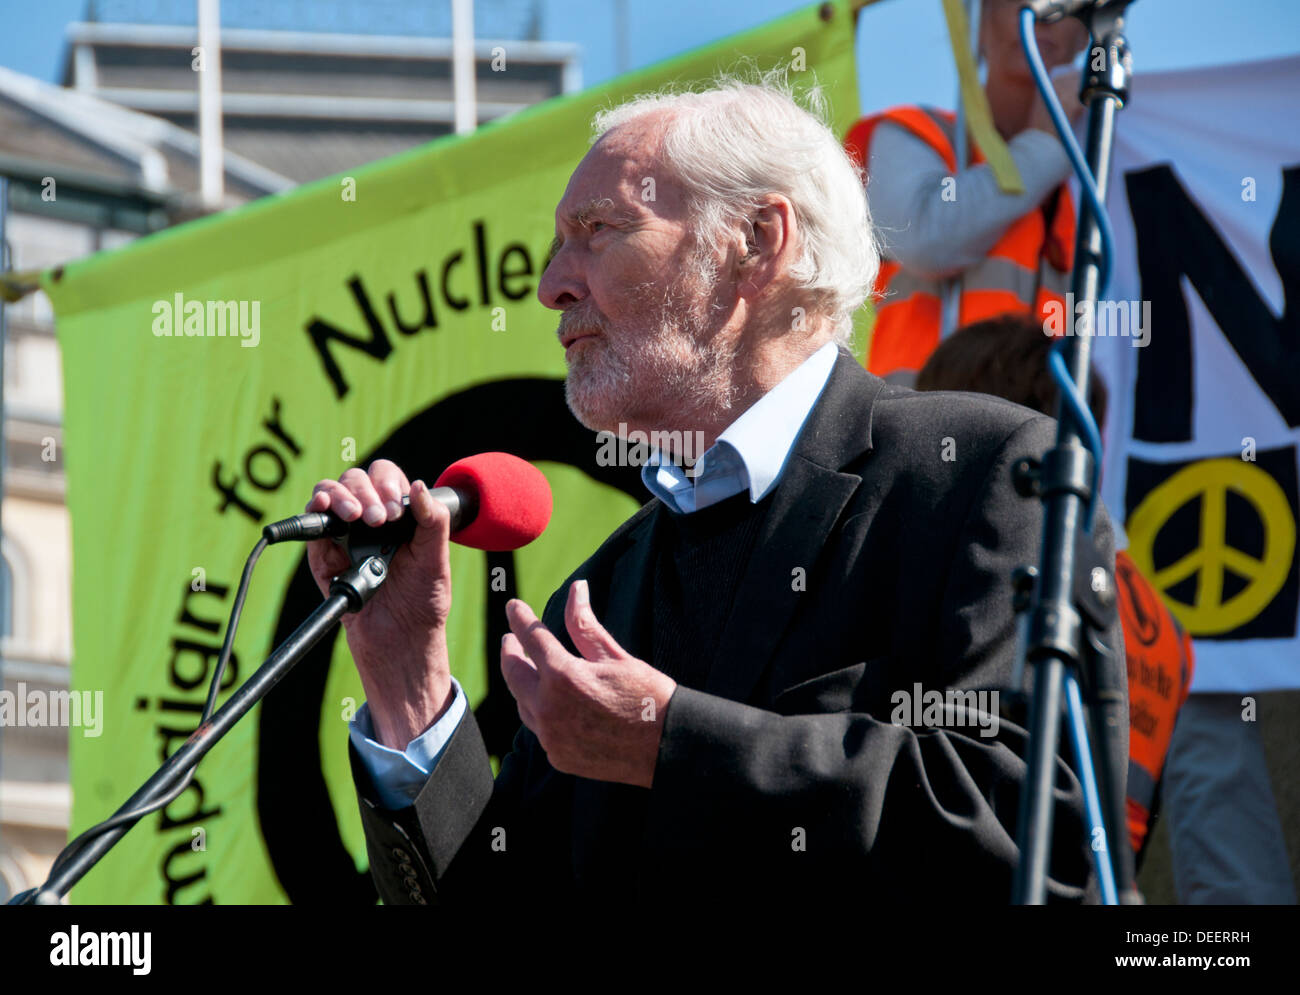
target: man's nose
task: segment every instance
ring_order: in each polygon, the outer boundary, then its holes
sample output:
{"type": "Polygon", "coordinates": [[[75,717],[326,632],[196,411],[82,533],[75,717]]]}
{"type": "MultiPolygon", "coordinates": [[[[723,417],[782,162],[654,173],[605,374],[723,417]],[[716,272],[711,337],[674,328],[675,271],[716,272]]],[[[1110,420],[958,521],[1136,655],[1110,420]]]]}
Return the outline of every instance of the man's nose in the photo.
{"type": "Polygon", "coordinates": [[[561,248],[546,267],[539,282],[537,294],[542,304],[548,308],[556,310],[562,310],[585,299],[588,293],[584,278],[578,267],[574,264],[573,253],[561,248]]]}

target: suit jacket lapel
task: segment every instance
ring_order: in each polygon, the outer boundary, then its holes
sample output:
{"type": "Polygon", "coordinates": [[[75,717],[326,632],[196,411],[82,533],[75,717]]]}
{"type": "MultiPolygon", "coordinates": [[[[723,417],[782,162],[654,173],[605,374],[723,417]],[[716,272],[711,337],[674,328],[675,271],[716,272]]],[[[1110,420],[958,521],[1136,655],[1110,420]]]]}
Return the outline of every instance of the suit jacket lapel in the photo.
{"type": "Polygon", "coordinates": [[[862,478],[839,470],[871,448],[871,412],[884,382],[865,371],[852,357],[842,351],[827,383],[800,434],[774,492],[744,577],[741,581],[705,688],[707,692],[736,701],[746,701],[779,645],[800,597],[816,596],[795,589],[796,567],[810,575],[833,528],[862,478]]]}

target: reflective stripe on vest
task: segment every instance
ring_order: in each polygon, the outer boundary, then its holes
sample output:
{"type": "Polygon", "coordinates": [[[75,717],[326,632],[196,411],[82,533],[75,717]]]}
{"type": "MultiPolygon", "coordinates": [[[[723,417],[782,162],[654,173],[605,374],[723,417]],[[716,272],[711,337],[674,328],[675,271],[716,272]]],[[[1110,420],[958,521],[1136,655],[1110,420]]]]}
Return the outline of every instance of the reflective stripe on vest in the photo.
{"type": "MultiPolygon", "coordinates": [[[[1051,225],[1045,221],[1042,210],[1037,207],[1012,223],[983,260],[961,273],[958,321],[961,326],[1008,312],[1035,313],[1045,319],[1049,303],[1064,304],[1072,263],[1075,220],[1073,202],[1066,185],[1060,186],[1051,225]]],[[[867,365],[871,372],[883,376],[899,369],[919,369],[939,342],[944,281],[928,279],[902,269],[897,261],[885,260],[874,288],[879,296],[867,365]]],[[[955,115],[922,107],[900,107],[859,120],[844,139],[847,150],[865,169],[869,163],[870,137],[877,123],[888,120],[924,141],[941,156],[950,171],[955,172],[955,115]]],[[[977,147],[972,149],[972,166],[984,161],[977,147]]]]}
{"type": "MultiPolygon", "coordinates": [[[[964,295],[976,291],[1008,291],[1024,304],[1025,310],[1029,310],[1035,302],[1035,295],[1040,283],[1039,273],[1009,259],[989,256],[962,274],[962,289],[964,295]]],[[[886,290],[885,303],[898,299],[905,299],[915,293],[931,293],[936,285],[934,281],[900,270],[890,281],[886,290]]]]}

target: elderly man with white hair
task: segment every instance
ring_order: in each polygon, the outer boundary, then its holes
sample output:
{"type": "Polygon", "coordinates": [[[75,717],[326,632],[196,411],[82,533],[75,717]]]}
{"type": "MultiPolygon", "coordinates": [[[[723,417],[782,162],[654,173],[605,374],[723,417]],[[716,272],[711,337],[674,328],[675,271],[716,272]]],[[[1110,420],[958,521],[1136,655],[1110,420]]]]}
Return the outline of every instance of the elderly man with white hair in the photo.
{"type": "MultiPolygon", "coordinates": [[[[559,312],[570,409],[589,429],[701,439],[697,464],[661,450],[642,469],[652,499],[580,564],[538,617],[523,601],[510,601],[500,663],[523,723],[495,778],[477,724],[451,671],[445,631],[451,596],[447,512],[388,461],[319,483],[308,507],[374,523],[400,515],[405,493],[418,529],[377,596],[345,625],[368,700],[352,724],[350,750],[373,875],[385,903],[492,903],[523,895],[584,901],[874,899],[1008,901],[1027,733],[998,714],[994,691],[1010,683],[1016,642],[1011,570],[1037,559],[1042,510],[1013,491],[1011,466],[1051,445],[1055,423],[1022,407],[976,395],[916,393],[870,376],[848,353],[853,317],[871,288],[880,260],[860,176],[830,129],[778,83],[729,81],[704,92],[643,96],[596,118],[596,137],[556,208],[553,253],[537,290],[542,304],[559,312]]],[[[1090,890],[1081,787],[1071,765],[1059,757],[1050,896],[1080,902],[1090,890]]],[[[312,543],[308,555],[322,591],[343,563],[329,543],[312,543]]],[[[1105,513],[1096,532],[1110,554],[1105,513]]]]}

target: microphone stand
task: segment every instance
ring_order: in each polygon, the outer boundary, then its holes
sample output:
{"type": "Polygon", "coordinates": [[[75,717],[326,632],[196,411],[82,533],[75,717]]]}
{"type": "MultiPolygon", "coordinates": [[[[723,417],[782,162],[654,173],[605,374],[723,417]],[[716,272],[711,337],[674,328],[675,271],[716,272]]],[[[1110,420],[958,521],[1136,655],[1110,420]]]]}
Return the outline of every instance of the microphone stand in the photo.
{"type": "MultiPolygon", "coordinates": [[[[1080,522],[1089,501],[1093,501],[1094,460],[1062,385],[1057,440],[1040,463],[1024,460],[1014,471],[1020,493],[1040,495],[1046,508],[1040,568],[1017,570],[1018,607],[1029,608],[1025,658],[1034,670],[1034,686],[1026,726],[1030,730],[1025,788],[1020,800],[1017,840],[1020,854],[1013,887],[1014,904],[1044,904],[1053,820],[1053,791],[1063,705],[1068,705],[1078,768],[1093,829],[1092,852],[1105,901],[1138,904],[1132,853],[1125,828],[1122,771],[1113,770],[1106,744],[1120,737],[1124,687],[1105,684],[1104,658],[1124,648],[1104,646],[1105,628],[1114,617],[1116,588],[1112,565],[1104,565],[1080,522]],[[1086,727],[1075,672],[1080,676],[1088,703],[1086,727]]],[[[1131,59],[1124,33],[1124,15],[1130,0],[1102,0],[1074,13],[1088,26],[1090,41],[1081,98],[1088,108],[1087,161],[1103,205],[1108,183],[1116,112],[1127,100],[1131,59]],[[1099,70],[1093,55],[1100,47],[1107,55],[1099,70]]],[[[1102,236],[1097,214],[1086,196],[1081,202],[1072,279],[1073,300],[1086,303],[1090,315],[1102,290],[1102,236]]],[[[1092,327],[1086,335],[1069,334],[1060,350],[1079,399],[1087,396],[1092,327]]]]}
{"type": "MultiPolygon", "coordinates": [[[[332,579],[328,598],[287,638],[240,688],[118,809],[119,813],[131,811],[146,803],[159,800],[183,778],[233,726],[285,676],[319,640],[333,629],[345,614],[360,611],[387,579],[389,563],[401,543],[376,541],[360,547],[354,542],[349,552],[354,559],[352,568],[332,579]]],[[[10,905],[58,905],[62,897],[140,820],[135,819],[106,830],[89,840],[63,863],[57,863],[44,884],[15,896],[10,905]]]]}

